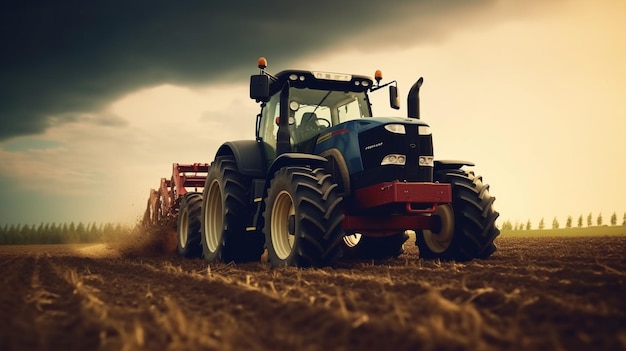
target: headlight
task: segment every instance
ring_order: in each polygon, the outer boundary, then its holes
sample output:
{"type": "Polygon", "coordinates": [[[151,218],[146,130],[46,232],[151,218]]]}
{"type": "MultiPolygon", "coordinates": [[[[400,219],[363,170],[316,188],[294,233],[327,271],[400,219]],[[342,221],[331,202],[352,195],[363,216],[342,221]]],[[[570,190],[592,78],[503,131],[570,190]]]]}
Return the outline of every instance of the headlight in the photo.
{"type": "Polygon", "coordinates": [[[388,124],[384,126],[386,130],[390,131],[390,132],[398,134],[406,134],[405,126],[401,124],[388,124]]]}
{"type": "Polygon", "coordinates": [[[418,129],[418,134],[421,135],[431,135],[431,131],[429,126],[419,126],[418,129]]]}
{"type": "Polygon", "coordinates": [[[419,156],[419,165],[422,166],[433,167],[434,165],[434,157],[432,156],[419,156]]]}
{"type": "Polygon", "coordinates": [[[406,161],[406,157],[405,155],[395,154],[391,154],[386,156],[385,156],[381,162],[381,165],[405,165],[406,161]]]}

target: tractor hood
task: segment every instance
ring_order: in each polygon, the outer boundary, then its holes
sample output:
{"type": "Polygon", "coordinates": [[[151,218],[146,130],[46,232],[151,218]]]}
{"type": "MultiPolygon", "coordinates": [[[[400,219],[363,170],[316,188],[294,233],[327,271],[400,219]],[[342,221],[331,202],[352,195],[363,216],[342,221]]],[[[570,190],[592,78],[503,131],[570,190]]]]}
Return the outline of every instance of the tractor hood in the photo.
{"type": "Polygon", "coordinates": [[[315,153],[324,156],[334,149],[339,150],[346,163],[350,175],[364,175],[357,181],[363,185],[369,185],[389,176],[388,171],[395,172],[392,179],[396,179],[415,181],[428,181],[432,179],[432,164],[433,160],[432,137],[429,125],[419,119],[398,117],[373,117],[353,120],[338,124],[326,130],[319,135],[316,142],[315,153]],[[388,166],[394,170],[387,170],[388,166]]]}
{"type": "MultiPolygon", "coordinates": [[[[391,129],[398,134],[405,134],[407,128],[411,128],[411,126],[415,126],[421,132],[418,134],[430,134],[429,125],[423,121],[415,118],[399,117],[368,117],[355,120],[348,121],[334,126],[326,131],[327,132],[335,131],[343,129],[360,133],[368,130],[374,128],[385,125],[389,125],[388,130],[391,129]],[[401,132],[403,128],[399,126],[404,126],[404,132],[401,132]]],[[[326,133],[322,133],[323,136],[326,133]]]]}

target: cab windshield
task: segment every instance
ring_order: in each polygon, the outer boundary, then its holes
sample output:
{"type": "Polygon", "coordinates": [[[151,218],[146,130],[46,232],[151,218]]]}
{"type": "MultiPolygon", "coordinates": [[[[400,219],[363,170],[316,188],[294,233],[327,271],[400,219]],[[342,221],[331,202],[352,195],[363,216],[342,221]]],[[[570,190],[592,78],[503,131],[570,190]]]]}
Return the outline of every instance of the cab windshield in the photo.
{"type": "Polygon", "coordinates": [[[314,112],[316,118],[326,120],[319,123],[326,123],[326,127],[331,126],[351,120],[366,117],[371,117],[371,113],[370,106],[365,93],[361,92],[348,92],[292,88],[290,91],[290,110],[297,126],[304,120],[314,112]]]}
{"type": "MultiPolygon", "coordinates": [[[[311,152],[315,138],[325,129],[344,122],[371,116],[371,110],[367,96],[365,92],[349,92],[329,90],[318,90],[306,88],[295,88],[291,87],[288,100],[289,122],[292,150],[300,152],[311,152]]],[[[263,108],[259,126],[258,135],[265,144],[268,163],[275,157],[276,142],[278,127],[278,118],[280,114],[280,93],[275,93],[263,108]]]]}

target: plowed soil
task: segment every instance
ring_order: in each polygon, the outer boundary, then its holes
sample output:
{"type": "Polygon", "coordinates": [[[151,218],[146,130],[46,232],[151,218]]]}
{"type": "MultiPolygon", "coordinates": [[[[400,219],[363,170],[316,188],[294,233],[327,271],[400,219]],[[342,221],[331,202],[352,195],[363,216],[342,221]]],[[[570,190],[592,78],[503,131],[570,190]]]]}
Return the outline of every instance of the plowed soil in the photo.
{"type": "Polygon", "coordinates": [[[415,245],[407,243],[407,251],[397,259],[376,261],[344,261],[335,269],[270,269],[266,263],[230,264],[208,264],[200,259],[185,259],[155,250],[155,246],[121,247],[113,245],[71,246],[0,246],[1,287],[0,296],[0,348],[4,350],[402,350],[626,350],[626,237],[544,238],[501,238],[497,240],[499,251],[489,259],[462,263],[420,260],[415,245]]]}

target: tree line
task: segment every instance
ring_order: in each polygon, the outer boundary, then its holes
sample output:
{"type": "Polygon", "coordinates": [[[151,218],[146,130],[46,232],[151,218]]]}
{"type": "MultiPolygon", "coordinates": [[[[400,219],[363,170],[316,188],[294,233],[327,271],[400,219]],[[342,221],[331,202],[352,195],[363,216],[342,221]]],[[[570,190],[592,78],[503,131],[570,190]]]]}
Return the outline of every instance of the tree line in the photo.
{"type": "Polygon", "coordinates": [[[86,224],[80,223],[76,224],[73,222],[69,224],[43,223],[39,225],[6,225],[0,228],[0,245],[7,244],[64,244],[85,243],[100,242],[131,233],[131,227],[113,223],[97,224],[96,223],[86,224]]]}
{"type": "MultiPolygon", "coordinates": [[[[565,223],[564,228],[573,228],[575,224],[576,228],[582,228],[584,223],[588,227],[596,226],[600,226],[605,225],[605,223],[601,212],[595,218],[595,223],[592,213],[589,213],[586,217],[586,222],[582,214],[579,217],[574,225],[573,216],[568,216],[565,223]]],[[[502,230],[528,230],[535,229],[531,221],[527,219],[526,223],[517,221],[514,223],[509,220],[505,220],[501,227],[502,230]]],[[[616,212],[613,212],[609,222],[612,227],[618,225],[618,218],[616,212]]],[[[561,225],[557,217],[554,217],[550,229],[560,229],[561,225]]],[[[547,229],[545,220],[542,217],[536,228],[540,230],[547,229]]],[[[622,226],[626,226],[626,213],[625,211],[621,223],[622,226]]]]}

